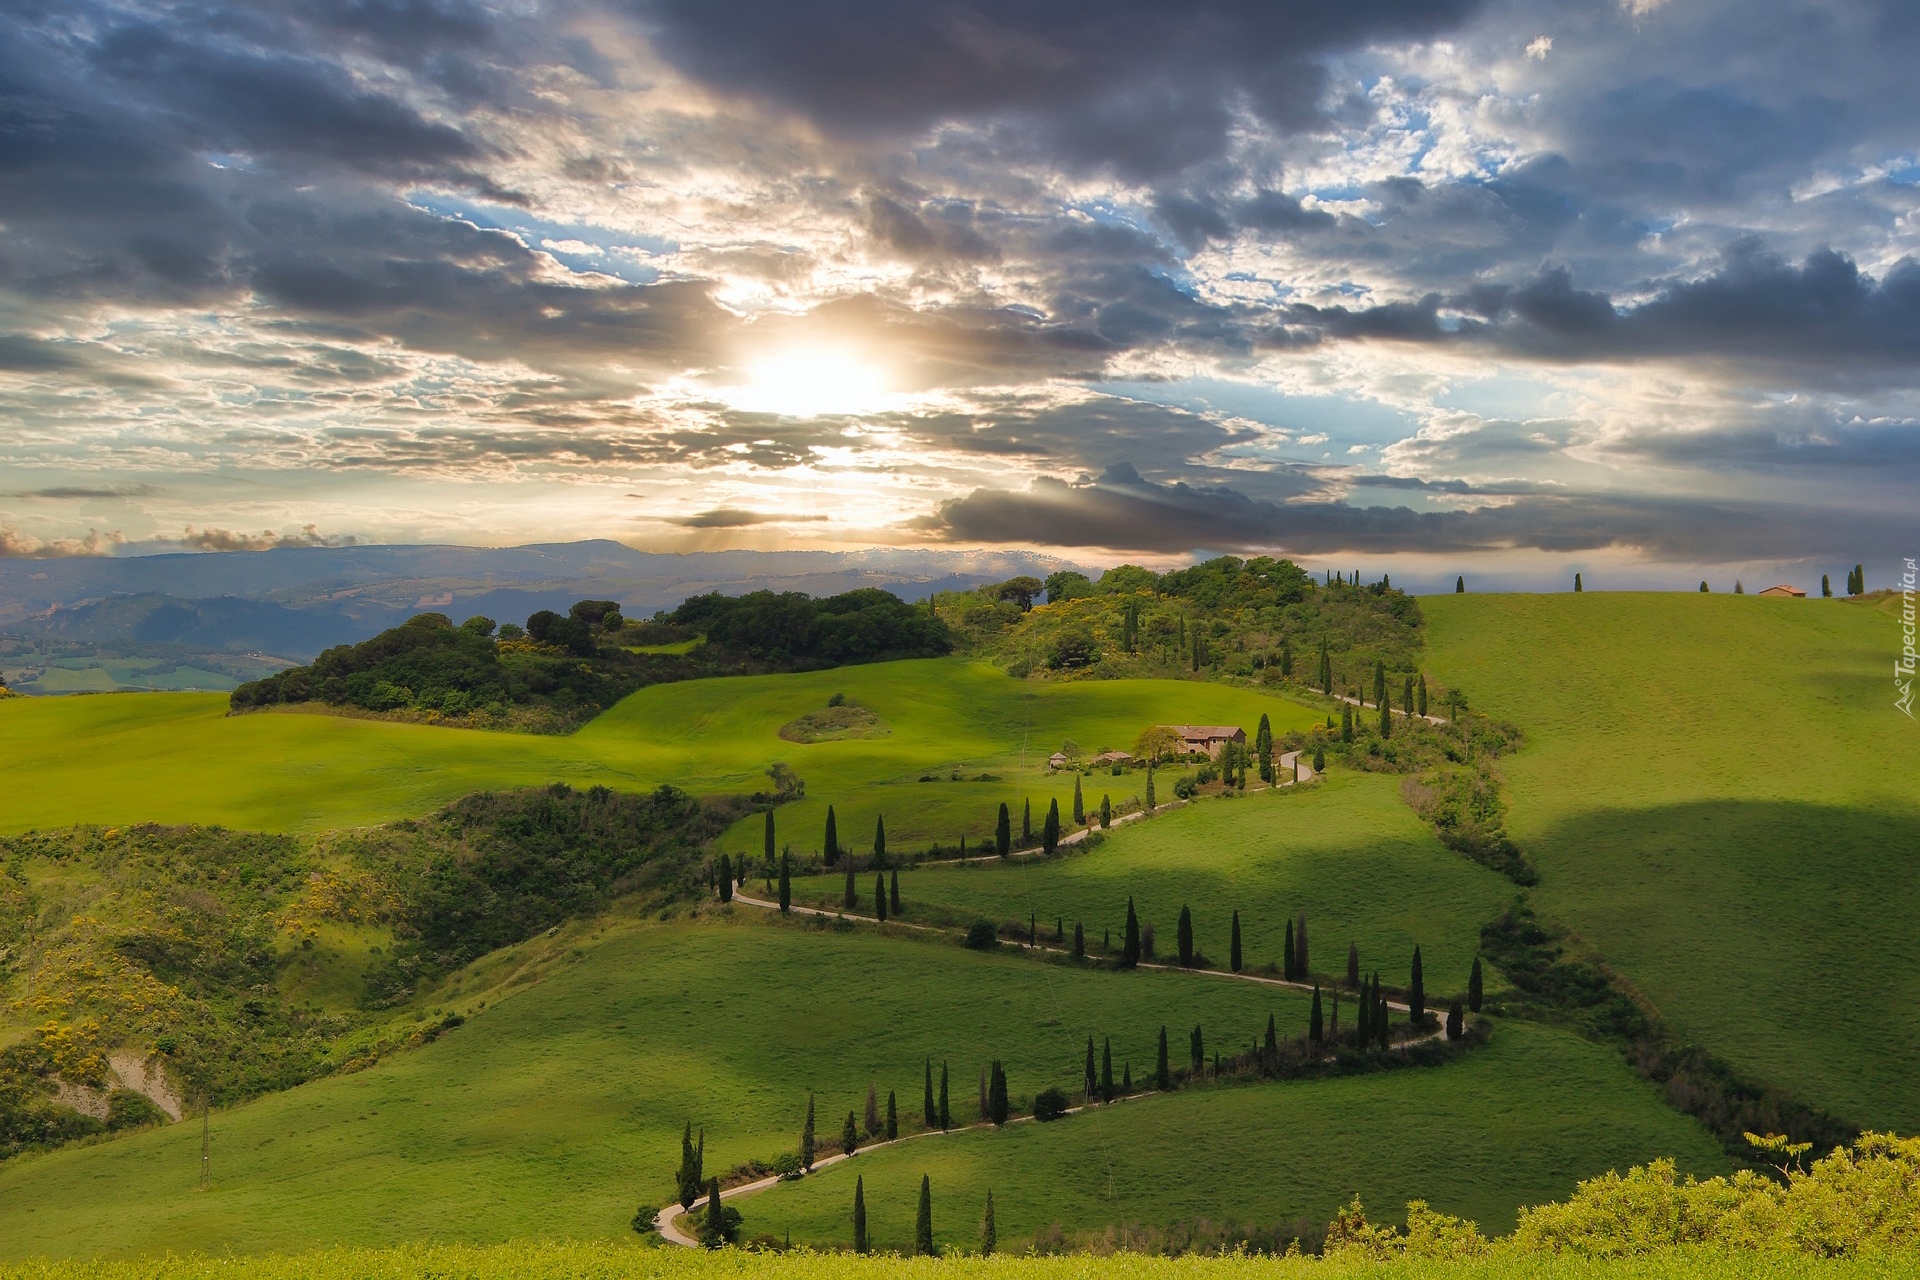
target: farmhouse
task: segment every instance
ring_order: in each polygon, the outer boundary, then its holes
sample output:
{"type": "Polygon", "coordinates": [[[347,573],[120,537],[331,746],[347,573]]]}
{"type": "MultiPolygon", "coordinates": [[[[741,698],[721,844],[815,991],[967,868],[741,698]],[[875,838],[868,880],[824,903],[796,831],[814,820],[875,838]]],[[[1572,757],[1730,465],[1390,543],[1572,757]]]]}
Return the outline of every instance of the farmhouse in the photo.
{"type": "Polygon", "coordinates": [[[1787,584],[1778,584],[1757,592],[1758,596],[1771,597],[1805,598],[1805,591],[1787,584]]]}
{"type": "Polygon", "coordinates": [[[1132,754],[1125,751],[1111,750],[1100,753],[1091,759],[1090,765],[1096,768],[1129,763],[1133,758],[1132,754]]]}
{"type": "Polygon", "coordinates": [[[1164,727],[1171,730],[1180,740],[1182,752],[1189,754],[1201,753],[1217,758],[1223,746],[1229,742],[1239,745],[1245,745],[1247,737],[1243,729],[1232,726],[1210,726],[1174,725],[1164,727]]]}

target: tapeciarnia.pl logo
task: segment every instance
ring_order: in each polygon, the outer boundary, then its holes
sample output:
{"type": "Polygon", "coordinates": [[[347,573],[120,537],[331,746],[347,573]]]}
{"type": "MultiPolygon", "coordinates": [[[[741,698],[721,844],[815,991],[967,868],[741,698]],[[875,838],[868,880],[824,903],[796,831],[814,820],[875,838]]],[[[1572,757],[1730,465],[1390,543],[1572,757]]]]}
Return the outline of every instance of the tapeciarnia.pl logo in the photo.
{"type": "Polygon", "coordinates": [[[1900,617],[1903,643],[1902,651],[1895,664],[1896,708],[1913,720],[1914,679],[1916,668],[1916,562],[1912,557],[1904,560],[1904,572],[1901,580],[1903,605],[1900,617]]]}

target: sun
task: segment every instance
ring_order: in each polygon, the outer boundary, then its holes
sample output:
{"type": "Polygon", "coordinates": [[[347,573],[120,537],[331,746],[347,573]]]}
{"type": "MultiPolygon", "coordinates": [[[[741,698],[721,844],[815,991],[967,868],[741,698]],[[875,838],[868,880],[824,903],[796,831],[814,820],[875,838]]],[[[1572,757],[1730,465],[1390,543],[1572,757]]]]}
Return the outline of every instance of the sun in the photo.
{"type": "Polygon", "coordinates": [[[747,366],[747,384],[723,390],[722,396],[737,409],[792,417],[853,416],[875,413],[886,407],[892,399],[885,377],[876,366],[844,352],[827,349],[790,350],[765,357],[747,366]]]}

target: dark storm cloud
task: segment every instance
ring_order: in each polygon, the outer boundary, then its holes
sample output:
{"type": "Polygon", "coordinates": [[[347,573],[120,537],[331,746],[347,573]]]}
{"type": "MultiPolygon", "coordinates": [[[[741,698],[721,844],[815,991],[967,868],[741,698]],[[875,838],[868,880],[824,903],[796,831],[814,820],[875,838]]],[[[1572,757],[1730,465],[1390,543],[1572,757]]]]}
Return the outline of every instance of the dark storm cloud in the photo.
{"type": "Polygon", "coordinates": [[[1316,123],[1325,79],[1318,56],[1375,40],[1428,38],[1453,26],[1478,7],[1477,0],[1202,0],[1198,3],[986,0],[902,4],[889,0],[845,0],[830,6],[797,5],[777,0],[640,0],[635,6],[655,30],[658,47],[681,68],[714,87],[796,110],[841,136],[898,138],[948,119],[1002,124],[1006,146],[1030,136],[1047,152],[1072,165],[1110,165],[1133,176],[1169,172],[1221,154],[1235,108],[1243,106],[1282,128],[1316,123]]]}
{"type": "Polygon", "coordinates": [[[1160,554],[1211,551],[1277,550],[1298,556],[1338,552],[1479,554],[1520,548],[1565,553],[1623,547],[1663,559],[1727,560],[1851,554],[1867,528],[1889,536],[1910,534],[1911,520],[1757,503],[1746,504],[1588,494],[1525,497],[1473,510],[1417,512],[1406,507],[1365,507],[1334,501],[1280,503],[1255,499],[1227,486],[1148,482],[1122,463],[1093,483],[1075,484],[1042,477],[1022,491],[982,489],[943,503],[921,526],[947,541],[1029,543],[1160,554]]]}

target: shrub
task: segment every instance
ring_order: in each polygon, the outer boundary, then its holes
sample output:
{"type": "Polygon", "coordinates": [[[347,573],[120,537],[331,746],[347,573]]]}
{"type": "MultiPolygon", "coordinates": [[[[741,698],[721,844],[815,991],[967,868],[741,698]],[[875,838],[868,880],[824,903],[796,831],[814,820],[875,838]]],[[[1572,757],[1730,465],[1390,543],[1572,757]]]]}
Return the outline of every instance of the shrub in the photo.
{"type": "Polygon", "coordinates": [[[976,921],[968,929],[964,939],[964,945],[970,948],[980,950],[992,949],[998,945],[998,931],[995,925],[987,921],[976,921]]]}
{"type": "Polygon", "coordinates": [[[1033,1113],[1036,1120],[1042,1122],[1049,1122],[1063,1117],[1068,1111],[1069,1103],[1066,1094],[1057,1087],[1049,1087],[1035,1096],[1033,1104],[1033,1113]]]}

